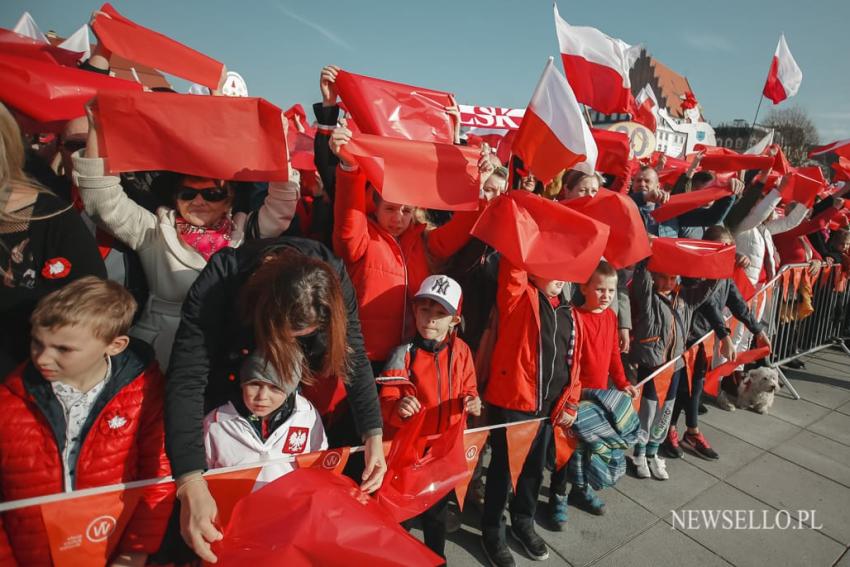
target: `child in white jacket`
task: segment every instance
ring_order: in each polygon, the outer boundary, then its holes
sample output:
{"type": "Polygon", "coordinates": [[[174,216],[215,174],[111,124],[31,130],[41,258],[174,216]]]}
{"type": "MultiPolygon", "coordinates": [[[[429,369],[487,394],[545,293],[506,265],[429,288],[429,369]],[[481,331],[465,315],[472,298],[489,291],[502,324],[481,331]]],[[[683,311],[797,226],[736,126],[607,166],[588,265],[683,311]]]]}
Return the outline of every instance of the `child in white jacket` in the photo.
{"type": "MultiPolygon", "coordinates": [[[[209,413],[204,420],[205,444],[208,465],[212,469],[260,462],[323,450],[329,446],[319,414],[310,402],[296,391],[300,378],[300,364],[293,364],[290,379],[283,380],[260,352],[254,352],[245,361],[240,371],[241,399],[236,398],[209,413]]],[[[295,469],[295,462],[283,460],[266,464],[256,479],[255,490],[295,469]]]]}

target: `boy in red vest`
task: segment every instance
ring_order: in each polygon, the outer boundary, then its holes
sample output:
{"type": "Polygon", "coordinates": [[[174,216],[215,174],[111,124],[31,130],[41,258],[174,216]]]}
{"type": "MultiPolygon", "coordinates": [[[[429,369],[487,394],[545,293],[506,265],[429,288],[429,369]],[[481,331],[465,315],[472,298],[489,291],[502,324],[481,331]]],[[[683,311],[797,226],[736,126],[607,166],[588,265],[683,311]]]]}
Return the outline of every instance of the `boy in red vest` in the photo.
{"type": "MultiPolygon", "coordinates": [[[[150,346],[127,336],[137,306],[130,293],[118,284],[91,276],[81,278],[42,298],[32,315],[31,359],[10,374],[0,388],[0,499],[8,501],[170,475],[170,469],[164,448],[163,400],[164,382],[150,346]]],[[[172,490],[169,484],[146,488],[122,534],[117,534],[117,549],[110,561],[124,565],[143,565],[148,555],[158,550],[172,507],[172,490]]],[[[26,507],[3,513],[0,534],[0,564],[51,565],[49,538],[38,507],[26,507]]],[[[93,510],[92,519],[106,511],[93,510]]]]}

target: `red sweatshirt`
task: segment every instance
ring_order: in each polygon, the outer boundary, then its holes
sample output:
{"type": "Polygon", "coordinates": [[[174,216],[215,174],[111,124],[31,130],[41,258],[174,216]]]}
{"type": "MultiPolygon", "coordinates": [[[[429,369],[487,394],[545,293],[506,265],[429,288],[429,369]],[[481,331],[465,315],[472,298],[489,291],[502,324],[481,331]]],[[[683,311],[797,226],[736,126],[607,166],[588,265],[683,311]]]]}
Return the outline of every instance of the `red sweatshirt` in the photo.
{"type": "Polygon", "coordinates": [[[585,336],[582,346],[581,361],[579,369],[580,381],[583,389],[608,389],[609,374],[619,390],[623,390],[629,383],[626,377],[620,356],[617,317],[611,309],[606,309],[598,314],[578,308],[575,312],[582,322],[585,336]]]}

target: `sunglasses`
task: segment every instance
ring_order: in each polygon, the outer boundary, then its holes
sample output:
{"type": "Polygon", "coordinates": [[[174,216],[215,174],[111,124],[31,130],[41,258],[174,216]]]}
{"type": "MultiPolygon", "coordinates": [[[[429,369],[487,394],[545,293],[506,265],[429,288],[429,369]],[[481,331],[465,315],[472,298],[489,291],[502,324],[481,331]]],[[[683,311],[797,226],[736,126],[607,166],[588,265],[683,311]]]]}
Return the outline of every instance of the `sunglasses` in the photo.
{"type": "Polygon", "coordinates": [[[219,202],[229,198],[229,193],[227,189],[223,187],[216,187],[200,189],[185,187],[181,187],[177,193],[177,200],[190,201],[194,200],[196,196],[200,194],[203,199],[208,202],[219,202]]]}

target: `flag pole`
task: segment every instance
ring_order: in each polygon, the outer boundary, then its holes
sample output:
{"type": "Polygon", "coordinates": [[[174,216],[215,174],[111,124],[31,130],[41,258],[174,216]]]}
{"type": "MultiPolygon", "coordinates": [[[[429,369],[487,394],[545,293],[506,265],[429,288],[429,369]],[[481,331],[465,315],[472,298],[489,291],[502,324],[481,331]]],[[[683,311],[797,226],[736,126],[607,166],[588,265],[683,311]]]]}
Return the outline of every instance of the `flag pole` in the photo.
{"type": "Polygon", "coordinates": [[[764,95],[762,92],[752,124],[750,129],[746,146],[749,148],[751,145],[754,129],[761,106],[764,99],[764,95]]]}

